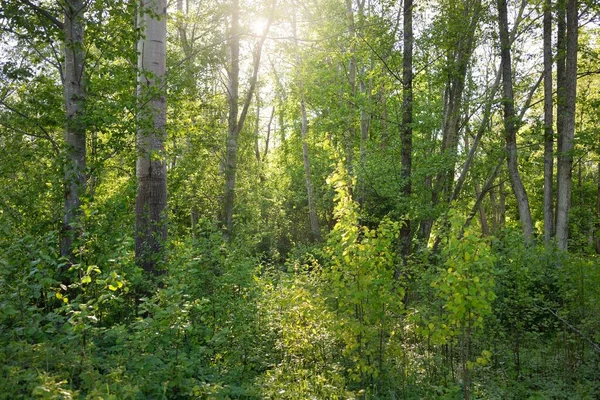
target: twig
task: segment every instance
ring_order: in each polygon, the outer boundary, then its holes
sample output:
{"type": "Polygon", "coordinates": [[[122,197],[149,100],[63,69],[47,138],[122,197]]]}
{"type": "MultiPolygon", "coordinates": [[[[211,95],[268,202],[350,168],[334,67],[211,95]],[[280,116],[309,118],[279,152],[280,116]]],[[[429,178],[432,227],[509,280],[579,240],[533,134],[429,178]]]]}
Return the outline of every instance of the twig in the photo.
{"type": "Polygon", "coordinates": [[[600,344],[596,343],[590,339],[579,330],[573,326],[566,320],[558,315],[558,313],[546,307],[538,307],[539,308],[547,311],[553,315],[559,320],[564,323],[567,327],[577,334],[582,338],[589,343],[596,352],[600,353],[600,344]]]}

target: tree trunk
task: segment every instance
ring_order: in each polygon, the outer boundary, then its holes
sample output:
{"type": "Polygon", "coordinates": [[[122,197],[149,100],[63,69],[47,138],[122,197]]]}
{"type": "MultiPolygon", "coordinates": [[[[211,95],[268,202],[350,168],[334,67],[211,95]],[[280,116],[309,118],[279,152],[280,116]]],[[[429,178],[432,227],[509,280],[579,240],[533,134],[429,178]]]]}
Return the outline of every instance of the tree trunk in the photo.
{"type": "Polygon", "coordinates": [[[230,242],[233,232],[233,213],[234,209],[237,166],[238,138],[243,127],[254,92],[256,85],[263,46],[272,21],[272,13],[263,33],[256,46],[253,61],[253,73],[250,79],[248,91],[246,94],[241,113],[238,113],[240,60],[240,28],[239,24],[240,14],[239,0],[232,0],[231,19],[231,26],[229,42],[230,52],[230,67],[228,71],[228,78],[227,99],[229,108],[228,121],[228,129],[224,170],[225,180],[222,220],[225,238],[230,242]]]}
{"type": "Polygon", "coordinates": [[[495,188],[492,188],[489,193],[490,200],[491,216],[492,233],[495,234],[498,232],[499,223],[498,212],[498,208],[497,201],[496,192],[495,188]]]}
{"type": "Polygon", "coordinates": [[[370,81],[368,86],[365,81],[366,77],[364,67],[361,71],[360,88],[361,97],[360,108],[360,132],[361,130],[360,142],[359,159],[361,170],[358,176],[358,189],[359,193],[358,197],[358,201],[361,207],[363,206],[366,199],[365,166],[367,155],[367,151],[369,136],[370,123],[371,117],[367,110],[366,102],[370,105],[372,83],[370,81]]]}
{"type": "Polygon", "coordinates": [[[499,226],[501,228],[505,227],[506,223],[506,193],[505,188],[504,181],[502,180],[499,185],[499,209],[498,207],[499,212],[498,216],[499,226]]]}
{"type": "Polygon", "coordinates": [[[596,236],[595,241],[596,253],[600,255],[600,161],[597,166],[597,200],[596,215],[597,221],[596,219],[595,234],[596,236]]]}
{"type": "MultiPolygon", "coordinates": [[[[346,155],[346,166],[349,176],[354,176],[354,142],[356,135],[354,112],[354,108],[356,103],[356,87],[357,61],[355,51],[355,39],[356,29],[352,4],[352,0],[345,0],[349,28],[350,40],[351,44],[348,50],[350,53],[350,58],[348,68],[348,79],[350,95],[350,100],[348,104],[347,119],[347,128],[344,146],[346,155]]],[[[354,191],[354,188],[350,188],[352,195],[354,191]]]]}
{"type": "Polygon", "coordinates": [[[464,20],[459,23],[467,23],[468,27],[450,56],[448,62],[450,70],[446,86],[442,132],[443,136],[441,152],[447,159],[449,167],[439,174],[436,189],[436,198],[449,201],[453,193],[452,189],[455,172],[455,166],[460,122],[462,114],[463,98],[468,67],[475,45],[476,30],[479,23],[481,12],[481,0],[465,2],[463,14],[464,20]]]}
{"type": "Polygon", "coordinates": [[[238,125],[239,76],[240,33],[239,24],[239,0],[232,0],[231,28],[229,41],[230,53],[230,67],[228,71],[228,77],[227,98],[229,110],[228,117],[228,131],[226,144],[225,171],[225,185],[223,207],[223,224],[226,238],[230,241],[233,229],[233,217],[235,194],[237,163],[238,139],[239,132],[238,125]]]}
{"type": "Polygon", "coordinates": [[[507,9],[507,4],[506,0],[498,0],[499,30],[500,38],[503,90],[504,122],[508,170],[512,188],[516,198],[521,223],[525,241],[529,243],[532,241],[533,227],[527,194],[521,180],[518,167],[516,136],[517,130],[512,82],[511,47],[508,30],[507,9]]]}
{"type": "MultiPolygon", "coordinates": [[[[443,157],[444,164],[440,171],[436,173],[435,180],[432,184],[432,208],[436,207],[440,201],[450,202],[453,195],[452,189],[454,181],[459,129],[463,105],[463,98],[467,73],[472,54],[475,46],[475,34],[480,21],[481,8],[481,0],[473,0],[462,3],[464,8],[460,17],[461,21],[452,21],[452,23],[465,24],[464,31],[460,32],[460,37],[455,48],[448,52],[447,59],[448,77],[444,91],[443,100],[442,141],[440,152],[443,157]]],[[[421,221],[420,231],[423,241],[428,242],[434,222],[434,218],[426,218],[421,221]]]]}
{"type": "MultiPolygon", "coordinates": [[[[562,147],[563,134],[564,130],[566,95],[565,90],[566,70],[565,72],[566,64],[566,0],[556,0],[556,7],[557,33],[557,41],[556,45],[557,49],[556,60],[556,97],[557,109],[556,116],[557,138],[557,151],[560,156],[560,151],[562,147]]],[[[556,220],[558,217],[558,202],[555,203],[556,209],[554,215],[555,219],[553,229],[553,236],[556,236],[556,220]]],[[[561,188],[557,183],[556,192],[556,198],[560,198],[560,192],[561,188]]]]}
{"type": "Polygon", "coordinates": [[[306,103],[304,93],[304,87],[301,72],[301,61],[300,57],[296,26],[296,16],[294,9],[292,18],[294,40],[295,44],[296,73],[298,81],[297,85],[300,93],[300,106],[302,119],[301,130],[303,156],[303,160],[305,175],[305,182],[307,193],[311,238],[312,241],[320,241],[321,237],[319,223],[317,215],[312,182],[310,162],[308,150],[307,136],[308,130],[308,119],[306,109],[306,103]]]}
{"type": "MultiPolygon", "coordinates": [[[[403,92],[402,125],[400,130],[401,152],[401,181],[402,187],[401,192],[407,204],[409,204],[412,191],[411,179],[412,167],[412,134],[413,112],[413,89],[412,85],[413,77],[413,38],[412,15],[413,0],[404,0],[404,11],[403,28],[404,32],[403,45],[403,92]]],[[[411,252],[411,222],[408,216],[404,221],[400,231],[399,244],[401,254],[405,263],[411,252]]],[[[399,271],[395,272],[398,278],[399,271]]]]}
{"type": "MultiPolygon", "coordinates": [[[[256,109],[255,128],[255,156],[260,170],[261,159],[261,155],[259,143],[260,133],[260,106],[261,106],[259,90],[257,89],[255,92],[256,109]]],[[[262,171],[258,173],[262,176],[262,171]]]]}
{"type": "Polygon", "coordinates": [[[166,214],[167,197],[166,174],[166,167],[164,155],[164,142],[166,134],[166,102],[165,83],[166,57],[166,0],[141,0],[138,18],[138,26],[144,31],[143,38],[138,41],[138,86],[137,91],[139,111],[138,119],[137,142],[138,155],[136,168],[137,184],[136,211],[136,262],[148,273],[159,274],[158,264],[167,235],[166,214]]]}
{"type": "Polygon", "coordinates": [[[480,185],[476,182],[474,186],[476,198],[479,199],[481,196],[481,201],[479,202],[478,213],[479,211],[480,223],[483,236],[490,236],[490,230],[487,216],[483,202],[484,194],[480,189],[480,185]]]}
{"type": "Polygon", "coordinates": [[[564,92],[564,120],[559,135],[560,139],[558,153],[557,185],[558,191],[557,196],[556,237],[558,249],[567,250],[568,242],[569,213],[571,198],[571,182],[573,159],[572,153],[574,142],[575,115],[577,73],[578,29],[577,0],[568,0],[566,11],[566,46],[564,92]]]}
{"type": "Polygon", "coordinates": [[[81,197],[85,192],[86,186],[86,135],[85,112],[86,86],[84,72],[85,63],[84,34],[83,18],[86,5],[83,0],[69,0],[65,2],[64,41],[64,92],[66,116],[65,141],[66,147],[65,184],[65,195],[61,244],[61,253],[63,257],[73,258],[73,241],[77,230],[74,226],[80,211],[81,197]]]}
{"type": "Polygon", "coordinates": [[[543,42],[544,74],[544,242],[547,247],[550,242],[553,230],[553,162],[553,101],[552,72],[552,21],[551,0],[545,0],[544,4],[543,27],[543,42]]]}

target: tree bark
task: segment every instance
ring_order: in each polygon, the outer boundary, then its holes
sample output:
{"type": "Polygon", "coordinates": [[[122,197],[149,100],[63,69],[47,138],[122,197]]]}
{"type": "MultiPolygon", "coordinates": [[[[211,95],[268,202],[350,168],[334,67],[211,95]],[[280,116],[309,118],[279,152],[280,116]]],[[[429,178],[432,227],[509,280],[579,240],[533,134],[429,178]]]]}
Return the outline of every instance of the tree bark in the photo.
{"type": "Polygon", "coordinates": [[[482,192],[478,183],[475,183],[474,187],[477,200],[481,197],[481,201],[479,202],[478,213],[479,211],[480,223],[483,236],[490,236],[490,230],[487,216],[483,202],[484,195],[482,195],[482,192]]]}
{"type": "Polygon", "coordinates": [[[229,42],[230,52],[230,67],[227,72],[228,76],[227,99],[229,109],[228,116],[228,131],[226,144],[225,171],[225,183],[223,209],[223,223],[226,238],[230,241],[233,229],[233,215],[235,195],[237,164],[238,136],[241,129],[238,125],[239,76],[240,33],[239,22],[239,0],[232,0],[231,25],[229,42]]]}
{"type": "MultiPolygon", "coordinates": [[[[348,80],[350,92],[350,100],[348,104],[347,121],[347,128],[344,146],[346,155],[346,166],[349,176],[354,176],[354,142],[356,135],[354,109],[356,102],[356,89],[357,61],[355,51],[355,41],[356,29],[352,4],[352,0],[345,0],[346,12],[349,26],[350,42],[351,43],[349,48],[350,56],[348,67],[348,80]]],[[[352,196],[354,192],[354,188],[350,188],[352,196]]]]}
{"type": "Polygon", "coordinates": [[[553,101],[552,66],[553,62],[552,57],[552,21],[551,0],[545,0],[544,4],[543,25],[543,42],[544,76],[544,241],[546,246],[549,245],[553,231],[553,224],[554,220],[553,211],[553,149],[554,143],[553,134],[553,101]]]}
{"type": "Polygon", "coordinates": [[[577,0],[568,0],[566,8],[566,46],[564,92],[564,119],[562,125],[562,131],[558,131],[560,139],[558,152],[557,185],[558,192],[557,197],[556,234],[557,247],[562,250],[567,250],[568,244],[568,238],[569,212],[571,200],[571,183],[573,160],[572,152],[574,143],[575,117],[577,74],[578,30],[577,0]]]}
{"type": "Polygon", "coordinates": [[[596,219],[595,234],[596,238],[595,239],[595,243],[596,253],[600,255],[600,161],[597,166],[597,198],[596,215],[597,221],[596,219]]]}
{"type": "MultiPolygon", "coordinates": [[[[557,153],[561,152],[564,128],[566,97],[565,99],[566,62],[566,0],[556,0],[557,39],[556,48],[557,46],[556,57],[556,106],[557,110],[556,115],[557,141],[557,153]]],[[[556,220],[558,216],[558,201],[555,204],[556,207],[554,217],[553,236],[556,236],[556,220]]],[[[556,198],[558,199],[560,196],[561,187],[557,184],[556,189],[556,198]]]]}
{"type": "Polygon", "coordinates": [[[83,0],[67,0],[65,4],[65,18],[63,26],[64,36],[64,91],[66,118],[65,138],[66,148],[65,183],[65,194],[61,243],[61,256],[73,258],[73,241],[77,230],[74,226],[79,215],[81,203],[81,196],[85,193],[86,185],[86,133],[85,114],[86,86],[84,72],[85,65],[84,32],[84,22],[83,18],[86,5],[83,0]]]}
{"type": "MultiPolygon", "coordinates": [[[[442,142],[440,152],[444,159],[445,166],[436,174],[435,180],[432,184],[432,207],[437,206],[441,200],[449,202],[453,194],[452,186],[454,178],[460,120],[462,113],[464,88],[470,60],[473,53],[475,42],[475,33],[480,20],[481,12],[481,0],[472,0],[462,3],[464,8],[460,17],[462,21],[452,21],[450,23],[465,24],[464,32],[462,32],[455,48],[448,52],[447,57],[448,76],[444,93],[442,131],[442,142]]],[[[421,221],[420,231],[425,242],[428,242],[434,222],[432,218],[426,218],[421,221]]]]}
{"type": "Polygon", "coordinates": [[[300,105],[302,121],[301,126],[301,131],[304,169],[305,173],[305,183],[307,194],[310,226],[311,240],[316,242],[321,240],[320,227],[316,211],[316,207],[313,190],[310,161],[309,157],[307,137],[308,129],[308,119],[306,109],[306,103],[304,93],[304,87],[301,72],[301,61],[299,49],[299,45],[297,35],[295,10],[294,9],[292,22],[293,26],[293,32],[295,47],[296,72],[298,83],[297,83],[300,94],[300,105]]]}
{"type": "Polygon", "coordinates": [[[359,193],[358,198],[359,205],[362,207],[366,200],[365,166],[367,157],[367,151],[371,118],[370,114],[367,111],[368,104],[370,104],[371,98],[371,92],[372,82],[366,83],[365,68],[362,68],[360,75],[360,82],[359,84],[361,96],[360,109],[360,129],[361,133],[360,140],[359,159],[361,170],[358,176],[358,184],[357,184],[359,193]]]}
{"type": "Polygon", "coordinates": [[[137,184],[136,211],[136,261],[146,272],[157,275],[161,273],[158,265],[167,235],[166,215],[167,195],[166,179],[167,175],[164,154],[164,146],[166,122],[166,100],[165,85],[166,55],[166,0],[141,0],[138,18],[138,25],[144,32],[143,38],[138,41],[138,85],[137,90],[139,113],[138,118],[137,143],[138,155],[136,168],[137,184]]]}
{"type": "Polygon", "coordinates": [[[239,95],[240,51],[240,28],[239,24],[240,14],[239,0],[232,0],[231,21],[231,26],[229,42],[230,52],[230,67],[228,71],[228,78],[227,99],[229,108],[228,119],[228,129],[224,170],[225,174],[225,183],[223,204],[222,221],[225,238],[230,242],[233,232],[233,215],[234,209],[237,166],[238,138],[243,127],[254,92],[256,86],[263,46],[272,21],[272,13],[265,29],[256,46],[253,61],[253,71],[241,112],[238,105],[239,95]]]}
{"type": "Polygon", "coordinates": [[[516,135],[517,131],[516,118],[514,107],[514,99],[512,83],[511,47],[508,30],[507,9],[507,4],[506,0],[498,0],[499,29],[501,52],[502,75],[503,85],[503,94],[504,122],[508,169],[511,185],[517,201],[518,210],[525,241],[529,244],[533,238],[533,227],[528,199],[526,191],[522,183],[518,169],[518,165],[516,135]]]}
{"type": "MultiPolygon", "coordinates": [[[[404,3],[403,31],[404,29],[403,46],[403,92],[402,125],[400,130],[401,152],[401,181],[402,187],[401,192],[407,204],[409,204],[412,191],[411,179],[412,167],[412,134],[413,112],[413,35],[412,16],[413,0],[405,0],[404,3]]],[[[400,249],[399,249],[405,263],[412,250],[411,220],[409,216],[405,218],[400,232],[399,243],[400,249]]],[[[400,271],[396,271],[397,278],[400,271]]]]}

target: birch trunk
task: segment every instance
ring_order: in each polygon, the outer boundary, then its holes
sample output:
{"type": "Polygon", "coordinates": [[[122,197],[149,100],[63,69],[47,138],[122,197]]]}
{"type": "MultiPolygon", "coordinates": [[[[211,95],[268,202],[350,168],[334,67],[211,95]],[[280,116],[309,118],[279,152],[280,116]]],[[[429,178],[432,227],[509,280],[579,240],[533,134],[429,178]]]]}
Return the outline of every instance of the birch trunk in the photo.
{"type": "Polygon", "coordinates": [[[143,38],[138,41],[138,84],[137,91],[139,112],[138,119],[137,143],[138,155],[136,167],[137,185],[136,210],[136,262],[147,272],[154,274],[161,274],[158,265],[167,235],[166,216],[167,194],[166,180],[167,176],[164,154],[164,146],[166,122],[165,72],[166,68],[166,0],[141,0],[138,18],[138,25],[144,32],[143,38]]]}

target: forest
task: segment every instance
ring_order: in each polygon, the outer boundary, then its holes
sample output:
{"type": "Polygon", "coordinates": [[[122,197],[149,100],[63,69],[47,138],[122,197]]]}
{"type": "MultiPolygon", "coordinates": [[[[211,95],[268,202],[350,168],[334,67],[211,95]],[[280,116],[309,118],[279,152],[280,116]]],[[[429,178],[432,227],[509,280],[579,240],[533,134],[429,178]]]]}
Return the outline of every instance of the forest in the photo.
{"type": "Polygon", "coordinates": [[[600,399],[600,1],[591,0],[0,0],[0,399],[600,399]]]}

